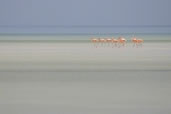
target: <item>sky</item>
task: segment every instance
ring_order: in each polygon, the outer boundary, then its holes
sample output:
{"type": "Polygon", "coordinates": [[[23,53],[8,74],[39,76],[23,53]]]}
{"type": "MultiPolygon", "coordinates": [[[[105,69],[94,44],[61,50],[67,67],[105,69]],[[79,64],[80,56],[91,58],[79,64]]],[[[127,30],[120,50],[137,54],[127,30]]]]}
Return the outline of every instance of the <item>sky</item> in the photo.
{"type": "Polygon", "coordinates": [[[165,33],[171,32],[171,0],[0,0],[0,33],[95,33],[102,32],[106,33],[117,32],[167,32],[165,33]]]}

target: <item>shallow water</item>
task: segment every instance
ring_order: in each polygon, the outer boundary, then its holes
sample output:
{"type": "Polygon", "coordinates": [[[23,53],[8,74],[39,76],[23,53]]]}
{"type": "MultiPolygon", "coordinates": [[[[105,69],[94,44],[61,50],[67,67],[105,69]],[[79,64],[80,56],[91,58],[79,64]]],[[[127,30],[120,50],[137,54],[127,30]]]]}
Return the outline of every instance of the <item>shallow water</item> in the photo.
{"type": "Polygon", "coordinates": [[[58,43],[65,42],[72,43],[70,42],[76,43],[74,42],[82,43],[86,42],[84,43],[90,42],[90,39],[94,37],[99,38],[103,38],[112,37],[119,38],[117,37],[121,36],[125,37],[129,43],[132,37],[132,36],[136,36],[136,37],[144,39],[145,42],[171,42],[171,35],[170,33],[166,34],[158,33],[126,33],[122,34],[116,33],[113,33],[109,34],[50,34],[52,35],[46,34],[45,35],[39,34],[32,34],[34,35],[28,34],[19,34],[5,35],[1,34],[0,37],[0,43],[7,42],[27,42],[52,42],[50,43],[54,42],[58,43]]]}

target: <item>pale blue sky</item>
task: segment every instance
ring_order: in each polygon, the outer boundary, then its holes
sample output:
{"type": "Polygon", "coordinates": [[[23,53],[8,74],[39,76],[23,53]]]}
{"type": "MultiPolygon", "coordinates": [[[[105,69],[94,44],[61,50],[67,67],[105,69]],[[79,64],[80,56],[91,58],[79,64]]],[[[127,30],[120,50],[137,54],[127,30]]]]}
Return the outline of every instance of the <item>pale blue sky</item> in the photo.
{"type": "Polygon", "coordinates": [[[171,0],[0,0],[0,33],[74,33],[107,32],[171,32],[171,0]],[[134,26],[139,26],[143,26],[143,28],[137,28],[134,26]],[[122,27],[116,27],[116,25],[122,27]],[[132,26],[129,28],[130,24],[132,26]],[[91,26],[90,28],[87,26],[91,26]],[[109,28],[106,26],[110,26],[109,28]],[[86,28],[83,27],[86,26],[86,28]]]}

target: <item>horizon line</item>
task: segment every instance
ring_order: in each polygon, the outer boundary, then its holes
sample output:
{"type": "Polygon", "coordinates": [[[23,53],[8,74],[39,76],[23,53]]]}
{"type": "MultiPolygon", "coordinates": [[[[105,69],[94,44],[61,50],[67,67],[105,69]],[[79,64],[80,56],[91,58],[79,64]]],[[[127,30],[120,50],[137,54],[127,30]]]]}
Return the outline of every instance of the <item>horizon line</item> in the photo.
{"type": "Polygon", "coordinates": [[[128,35],[132,34],[136,35],[137,34],[141,35],[139,34],[145,34],[149,35],[152,34],[169,34],[170,36],[171,32],[167,33],[157,33],[151,32],[151,33],[137,32],[125,32],[127,33],[122,32],[124,33],[120,32],[119,33],[117,32],[115,33],[0,33],[0,37],[2,35],[117,35],[115,34],[120,35],[125,35],[123,34],[127,35],[130,34],[128,35]]]}
{"type": "Polygon", "coordinates": [[[115,27],[122,28],[170,28],[171,26],[171,25],[0,25],[0,28],[117,28],[115,27]]]}

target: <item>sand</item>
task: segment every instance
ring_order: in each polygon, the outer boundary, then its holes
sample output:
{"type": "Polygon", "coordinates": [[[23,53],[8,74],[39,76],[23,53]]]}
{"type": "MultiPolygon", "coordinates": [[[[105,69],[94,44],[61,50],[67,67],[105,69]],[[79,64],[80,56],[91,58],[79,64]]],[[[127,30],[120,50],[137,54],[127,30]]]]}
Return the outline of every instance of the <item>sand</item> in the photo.
{"type": "Polygon", "coordinates": [[[136,114],[167,114],[171,113],[171,101],[170,97],[171,93],[171,43],[145,43],[142,47],[134,48],[129,42],[126,47],[116,48],[118,47],[104,46],[95,47],[90,43],[78,43],[36,42],[1,42],[0,45],[0,113],[5,114],[45,114],[49,113],[66,114],[111,114],[115,113],[120,114],[129,114],[127,113],[136,114]]]}

